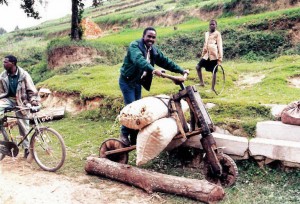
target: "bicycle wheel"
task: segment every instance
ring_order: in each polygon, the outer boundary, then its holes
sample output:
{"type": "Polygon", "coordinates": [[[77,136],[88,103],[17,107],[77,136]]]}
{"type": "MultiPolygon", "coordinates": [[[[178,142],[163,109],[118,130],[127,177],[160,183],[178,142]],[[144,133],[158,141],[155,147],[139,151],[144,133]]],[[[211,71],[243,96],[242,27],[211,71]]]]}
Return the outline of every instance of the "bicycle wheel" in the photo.
{"type": "Polygon", "coordinates": [[[66,148],[62,136],[52,128],[43,127],[41,128],[37,128],[33,136],[32,137],[30,142],[31,152],[37,164],[44,170],[48,171],[53,172],[61,168],[64,163],[66,155],[66,148]]]}
{"type": "MultiPolygon", "coordinates": [[[[0,140],[7,141],[8,141],[8,137],[6,131],[5,133],[3,129],[2,130],[0,134],[0,140]]],[[[0,161],[4,159],[5,155],[1,153],[0,154],[0,161]]],[[[4,145],[0,145],[0,148],[3,148],[4,152],[6,147],[4,145]]],[[[3,128],[5,127],[1,127],[3,128]]]]}

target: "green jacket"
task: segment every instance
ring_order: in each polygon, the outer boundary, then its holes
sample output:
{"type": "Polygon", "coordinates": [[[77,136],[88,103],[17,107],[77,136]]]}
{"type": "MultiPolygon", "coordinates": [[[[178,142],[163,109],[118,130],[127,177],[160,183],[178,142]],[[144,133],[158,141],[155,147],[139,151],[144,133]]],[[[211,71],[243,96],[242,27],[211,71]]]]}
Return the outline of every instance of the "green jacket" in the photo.
{"type": "Polygon", "coordinates": [[[127,54],[125,57],[124,62],[120,70],[121,76],[127,81],[135,83],[141,83],[146,90],[150,90],[151,83],[152,77],[152,73],[154,69],[155,64],[167,70],[177,73],[183,74],[184,70],[169,59],[163,55],[161,51],[154,46],[152,48],[150,52],[150,64],[146,60],[146,48],[144,44],[143,39],[132,41],[128,49],[127,54]],[[141,76],[142,76],[144,71],[146,71],[147,75],[145,78],[146,81],[141,80],[141,76]]]}

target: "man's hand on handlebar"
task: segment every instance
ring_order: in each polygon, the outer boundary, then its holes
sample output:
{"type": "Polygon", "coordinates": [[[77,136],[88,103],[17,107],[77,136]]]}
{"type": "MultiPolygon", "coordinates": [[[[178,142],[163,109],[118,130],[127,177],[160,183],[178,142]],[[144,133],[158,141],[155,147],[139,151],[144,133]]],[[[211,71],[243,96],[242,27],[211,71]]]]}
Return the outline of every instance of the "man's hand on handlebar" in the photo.
{"type": "Polygon", "coordinates": [[[184,80],[183,78],[184,82],[187,78],[189,74],[190,73],[188,69],[186,69],[185,71],[184,69],[183,76],[184,80]]]}
{"type": "Polygon", "coordinates": [[[152,74],[156,75],[157,76],[162,76],[163,71],[161,70],[156,69],[154,70],[153,70],[152,74]]]}
{"type": "Polygon", "coordinates": [[[183,75],[185,75],[185,74],[189,75],[190,71],[187,69],[183,71],[183,75]]]}

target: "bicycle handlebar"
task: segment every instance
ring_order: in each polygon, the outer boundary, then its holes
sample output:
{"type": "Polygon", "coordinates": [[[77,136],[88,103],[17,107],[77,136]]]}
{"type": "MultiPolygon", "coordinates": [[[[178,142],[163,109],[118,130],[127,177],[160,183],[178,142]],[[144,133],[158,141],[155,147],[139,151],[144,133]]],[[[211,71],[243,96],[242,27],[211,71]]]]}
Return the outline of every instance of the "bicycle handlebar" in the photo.
{"type": "Polygon", "coordinates": [[[164,78],[167,78],[172,80],[175,84],[180,86],[181,90],[184,90],[185,88],[184,84],[182,83],[187,79],[188,73],[184,73],[184,75],[182,76],[176,76],[165,74],[164,72],[160,75],[164,78]]]}
{"type": "Polygon", "coordinates": [[[36,106],[32,106],[32,105],[28,103],[26,106],[16,106],[16,108],[22,111],[23,110],[30,110],[31,114],[32,113],[38,112],[41,108],[41,106],[40,105],[36,106]]]}
{"type": "Polygon", "coordinates": [[[187,79],[188,74],[186,73],[182,76],[177,76],[169,75],[165,73],[163,73],[160,75],[164,78],[166,78],[170,79],[177,84],[182,83],[187,79]]]}

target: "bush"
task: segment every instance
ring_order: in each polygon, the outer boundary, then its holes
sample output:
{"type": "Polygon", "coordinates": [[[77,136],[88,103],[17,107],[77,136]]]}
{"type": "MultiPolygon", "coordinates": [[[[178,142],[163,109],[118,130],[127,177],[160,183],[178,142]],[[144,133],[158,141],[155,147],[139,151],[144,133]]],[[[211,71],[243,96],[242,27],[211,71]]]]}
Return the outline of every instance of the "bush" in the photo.
{"type": "Polygon", "coordinates": [[[201,52],[204,41],[204,33],[203,36],[199,36],[199,33],[192,32],[194,33],[176,35],[176,36],[164,40],[164,41],[160,42],[159,46],[163,51],[169,57],[173,60],[186,60],[195,59],[197,53],[201,52]]]}
{"type": "MultiPolygon", "coordinates": [[[[292,46],[288,38],[287,34],[283,31],[275,31],[271,32],[257,31],[252,32],[248,30],[224,29],[226,30],[221,31],[223,40],[224,59],[229,59],[242,58],[251,61],[267,59],[272,59],[281,55],[284,50],[289,50],[292,46]]],[[[169,38],[166,38],[159,43],[159,47],[167,54],[167,56],[174,60],[180,60],[184,61],[194,59],[196,58],[196,54],[200,52],[201,53],[204,42],[204,30],[200,36],[198,32],[194,32],[186,34],[181,34],[175,35],[169,38]]]]}
{"type": "Polygon", "coordinates": [[[252,61],[254,60],[271,59],[282,54],[282,50],[285,50],[291,47],[290,41],[288,39],[287,34],[283,31],[277,31],[269,32],[257,31],[253,32],[245,31],[240,30],[238,31],[231,29],[227,29],[222,33],[224,45],[224,55],[226,59],[231,59],[239,57],[252,61]]]}
{"type": "Polygon", "coordinates": [[[46,60],[43,60],[43,61],[37,64],[32,66],[27,69],[31,76],[35,84],[39,82],[43,81],[54,76],[55,73],[47,68],[47,65],[46,60]]]}

